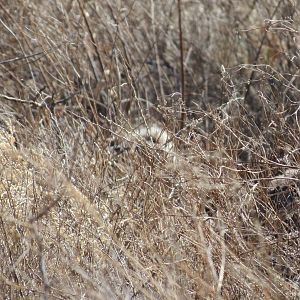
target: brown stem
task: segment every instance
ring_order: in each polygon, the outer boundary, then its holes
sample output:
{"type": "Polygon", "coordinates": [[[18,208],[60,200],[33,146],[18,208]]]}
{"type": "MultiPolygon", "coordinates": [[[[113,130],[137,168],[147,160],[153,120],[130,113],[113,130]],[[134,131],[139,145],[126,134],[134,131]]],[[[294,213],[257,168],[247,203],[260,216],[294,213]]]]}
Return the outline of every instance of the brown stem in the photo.
{"type": "Polygon", "coordinates": [[[182,29],[181,10],[181,0],[177,0],[178,12],[178,22],[179,32],[180,52],[180,58],[181,78],[181,90],[183,106],[181,112],[181,116],[180,129],[183,129],[185,125],[187,115],[186,114],[186,110],[189,106],[189,104],[186,99],[185,94],[185,72],[184,67],[183,48],[183,36],[182,29]]]}

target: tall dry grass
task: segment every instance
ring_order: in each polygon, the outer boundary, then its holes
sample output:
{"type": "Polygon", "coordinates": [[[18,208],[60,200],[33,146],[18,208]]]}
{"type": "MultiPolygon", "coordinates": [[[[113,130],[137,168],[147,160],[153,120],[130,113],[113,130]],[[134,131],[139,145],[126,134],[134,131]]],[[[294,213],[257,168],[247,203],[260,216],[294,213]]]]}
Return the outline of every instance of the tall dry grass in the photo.
{"type": "Polygon", "coordinates": [[[280,0],[250,1],[181,1],[182,40],[179,33],[177,1],[82,1],[16,1],[0,1],[0,97],[1,101],[0,144],[1,177],[0,184],[0,297],[6,299],[300,299],[300,266],[299,246],[300,214],[299,193],[299,13],[297,1],[280,0]],[[181,61],[184,67],[185,82],[182,88],[181,61]]]}

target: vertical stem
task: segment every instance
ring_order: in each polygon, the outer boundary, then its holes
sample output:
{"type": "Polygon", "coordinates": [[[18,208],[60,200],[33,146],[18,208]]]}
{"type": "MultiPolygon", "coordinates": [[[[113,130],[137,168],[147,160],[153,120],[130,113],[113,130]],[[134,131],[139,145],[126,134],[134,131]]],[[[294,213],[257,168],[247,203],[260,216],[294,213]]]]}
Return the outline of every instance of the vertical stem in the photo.
{"type": "Polygon", "coordinates": [[[154,44],[155,54],[156,58],[157,68],[159,79],[160,90],[161,98],[163,101],[164,104],[165,95],[164,88],[163,89],[162,73],[161,69],[159,53],[158,46],[158,42],[156,33],[155,16],[155,12],[154,1],[152,0],[151,3],[151,12],[152,24],[152,28],[154,40],[154,44]]]}
{"type": "Polygon", "coordinates": [[[183,106],[181,112],[181,120],[180,129],[183,129],[185,125],[187,115],[186,112],[187,107],[188,109],[188,104],[185,95],[185,72],[184,67],[183,48],[183,38],[182,29],[181,10],[181,0],[177,0],[178,12],[178,22],[179,32],[180,52],[180,58],[181,78],[181,90],[183,106]]]}
{"type": "MultiPolygon", "coordinates": [[[[269,24],[266,28],[261,41],[253,63],[254,67],[257,64],[262,48],[267,37],[267,30],[269,26],[269,24]]],[[[245,101],[247,101],[250,94],[250,90],[255,74],[255,67],[251,73],[248,83],[246,87],[246,92],[244,97],[245,101]]],[[[276,14],[281,4],[282,0],[280,0],[274,10],[271,16],[270,15],[270,20],[272,20],[276,14]]]]}

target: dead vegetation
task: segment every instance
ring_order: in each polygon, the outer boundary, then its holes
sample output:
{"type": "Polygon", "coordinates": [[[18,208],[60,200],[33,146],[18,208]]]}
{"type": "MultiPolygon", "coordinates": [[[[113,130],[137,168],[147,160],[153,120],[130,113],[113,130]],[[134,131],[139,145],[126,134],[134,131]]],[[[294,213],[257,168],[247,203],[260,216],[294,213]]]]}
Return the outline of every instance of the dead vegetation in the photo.
{"type": "Polygon", "coordinates": [[[300,272],[299,109],[299,2],[285,0],[243,1],[181,1],[182,37],[180,42],[177,1],[85,1],[81,0],[55,1],[20,1],[0,2],[0,97],[1,101],[0,124],[0,252],[2,259],[0,271],[0,298],[9,299],[300,299],[300,272]],[[182,86],[181,61],[185,72],[184,90],[182,86]],[[181,44],[184,57],[180,56],[181,44]]]}

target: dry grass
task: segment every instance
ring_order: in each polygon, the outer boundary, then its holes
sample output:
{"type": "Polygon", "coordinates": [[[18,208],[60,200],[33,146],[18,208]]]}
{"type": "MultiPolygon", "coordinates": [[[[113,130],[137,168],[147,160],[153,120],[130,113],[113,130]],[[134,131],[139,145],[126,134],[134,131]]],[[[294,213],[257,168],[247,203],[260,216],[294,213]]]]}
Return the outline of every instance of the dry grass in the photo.
{"type": "Polygon", "coordinates": [[[299,93],[299,14],[296,1],[182,1],[182,39],[185,74],[185,96],[181,97],[181,65],[177,1],[85,1],[79,0],[57,1],[14,1],[0,5],[1,50],[0,55],[0,159],[1,163],[0,194],[0,298],[9,299],[300,299],[300,256],[299,93]]]}

